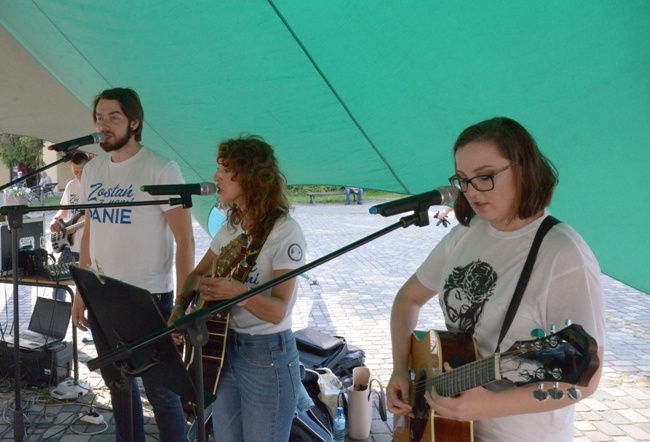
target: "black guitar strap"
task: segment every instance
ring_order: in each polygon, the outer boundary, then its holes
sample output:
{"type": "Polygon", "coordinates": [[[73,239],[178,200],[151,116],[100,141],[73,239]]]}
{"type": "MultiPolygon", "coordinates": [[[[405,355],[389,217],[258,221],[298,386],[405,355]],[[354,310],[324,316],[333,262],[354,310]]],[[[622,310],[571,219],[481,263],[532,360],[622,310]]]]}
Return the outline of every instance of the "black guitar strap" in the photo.
{"type": "Polygon", "coordinates": [[[495,352],[500,353],[500,345],[512,322],[520,304],[531,274],[541,242],[548,231],[556,224],[561,222],[549,214],[543,221],[539,227],[533,242],[518,282],[509,307],[504,320],[495,352]]]}

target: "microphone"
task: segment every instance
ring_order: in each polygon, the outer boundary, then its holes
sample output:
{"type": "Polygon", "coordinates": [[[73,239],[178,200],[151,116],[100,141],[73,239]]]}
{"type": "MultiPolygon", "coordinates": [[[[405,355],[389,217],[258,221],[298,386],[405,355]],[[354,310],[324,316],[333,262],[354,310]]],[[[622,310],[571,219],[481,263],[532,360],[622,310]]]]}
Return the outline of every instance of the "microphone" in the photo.
{"type": "Polygon", "coordinates": [[[48,150],[54,150],[54,151],[67,153],[76,149],[82,146],[92,144],[96,144],[104,141],[105,137],[104,133],[100,132],[97,132],[90,135],[59,143],[48,146],[48,150]]]}
{"type": "Polygon", "coordinates": [[[152,185],[141,186],[140,191],[147,192],[151,195],[199,195],[203,196],[215,194],[218,188],[215,183],[211,182],[202,182],[204,183],[184,184],[152,185]]]}
{"type": "Polygon", "coordinates": [[[458,195],[458,190],[451,186],[442,186],[434,190],[393,201],[370,207],[369,212],[372,214],[379,214],[385,217],[406,212],[413,210],[418,212],[424,210],[433,205],[447,205],[455,200],[458,195]]]}

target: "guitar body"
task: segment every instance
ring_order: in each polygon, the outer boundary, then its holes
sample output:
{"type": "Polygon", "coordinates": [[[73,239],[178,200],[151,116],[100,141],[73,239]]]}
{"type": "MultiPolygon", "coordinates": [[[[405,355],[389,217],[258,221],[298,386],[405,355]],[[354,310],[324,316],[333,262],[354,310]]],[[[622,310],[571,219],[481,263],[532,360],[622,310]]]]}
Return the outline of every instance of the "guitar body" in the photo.
{"type": "MultiPolygon", "coordinates": [[[[206,407],[214,401],[225,356],[226,342],[228,335],[230,312],[216,312],[206,323],[209,338],[207,343],[202,348],[202,365],[204,392],[204,403],[206,407]]],[[[219,255],[212,264],[211,277],[224,277],[229,276],[241,282],[245,279],[247,266],[246,259],[248,248],[248,236],[243,234],[234,239],[222,249],[219,255]]],[[[195,372],[193,365],[197,362],[194,358],[194,348],[186,343],[182,352],[186,368],[191,373],[195,372]]],[[[200,299],[197,291],[193,300],[192,311],[213,306],[217,302],[206,302],[200,299]]]]}
{"type": "Polygon", "coordinates": [[[58,222],[62,229],[60,232],[53,232],[51,235],[51,243],[54,252],[59,253],[67,246],[71,246],[74,245],[74,239],[73,237],[76,231],[83,227],[85,219],[78,220],[84,216],[84,211],[81,211],[76,214],[68,221],[63,221],[59,220],[58,222]]]}
{"type": "MultiPolygon", "coordinates": [[[[208,341],[202,348],[203,372],[203,384],[208,402],[204,401],[206,406],[213,402],[215,398],[221,371],[225,358],[226,343],[229,325],[230,313],[218,313],[206,322],[209,337],[208,341]]],[[[213,303],[207,303],[202,307],[209,308],[213,303]]]]}
{"type": "Polygon", "coordinates": [[[454,368],[476,360],[477,354],[474,341],[468,334],[432,330],[427,332],[419,331],[414,331],[411,341],[411,370],[414,376],[415,383],[411,388],[411,401],[415,418],[405,418],[402,425],[394,429],[393,437],[395,442],[473,442],[473,433],[472,422],[464,422],[446,419],[435,416],[424,398],[426,381],[443,372],[443,363],[448,362],[454,368]]]}

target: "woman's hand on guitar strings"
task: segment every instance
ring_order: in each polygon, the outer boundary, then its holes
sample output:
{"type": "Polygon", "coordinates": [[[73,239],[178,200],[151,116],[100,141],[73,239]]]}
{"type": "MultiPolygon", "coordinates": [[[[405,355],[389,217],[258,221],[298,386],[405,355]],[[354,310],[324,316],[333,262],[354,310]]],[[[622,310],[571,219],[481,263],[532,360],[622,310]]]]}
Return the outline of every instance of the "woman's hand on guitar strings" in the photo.
{"type": "Polygon", "coordinates": [[[388,408],[390,412],[396,415],[403,416],[415,417],[412,411],[412,407],[408,402],[409,399],[410,377],[407,369],[405,372],[395,369],[392,375],[386,390],[386,393],[388,408]]]}
{"type": "Polygon", "coordinates": [[[207,301],[211,301],[226,300],[246,292],[249,288],[244,284],[228,277],[216,277],[214,278],[203,278],[199,290],[201,294],[201,298],[207,301]]]}

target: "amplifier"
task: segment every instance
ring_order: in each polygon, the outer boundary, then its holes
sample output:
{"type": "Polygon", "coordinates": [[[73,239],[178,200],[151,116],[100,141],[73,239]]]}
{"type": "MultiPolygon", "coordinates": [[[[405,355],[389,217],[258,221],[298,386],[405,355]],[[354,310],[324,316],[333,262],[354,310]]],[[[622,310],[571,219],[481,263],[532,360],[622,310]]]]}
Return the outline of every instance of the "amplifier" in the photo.
{"type": "MultiPolygon", "coordinates": [[[[19,250],[35,250],[39,248],[46,249],[46,239],[44,235],[44,215],[30,218],[26,216],[23,219],[23,226],[18,231],[18,242],[19,250]]],[[[0,266],[3,271],[11,270],[12,266],[11,257],[12,234],[8,226],[8,222],[0,222],[0,266]]]]}
{"type": "MultiPolygon", "coordinates": [[[[62,341],[42,349],[32,350],[20,350],[21,377],[27,384],[42,387],[49,385],[56,385],[64,379],[70,377],[73,352],[73,347],[72,342],[62,341]]],[[[14,373],[14,351],[13,347],[9,347],[6,342],[0,342],[0,374],[6,378],[13,379],[14,373]]]]}

